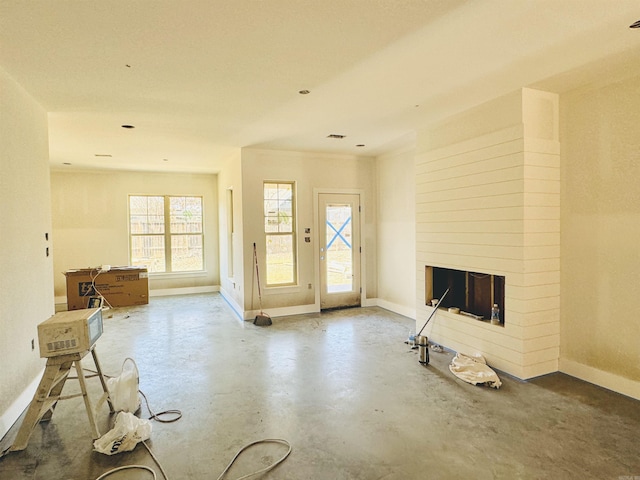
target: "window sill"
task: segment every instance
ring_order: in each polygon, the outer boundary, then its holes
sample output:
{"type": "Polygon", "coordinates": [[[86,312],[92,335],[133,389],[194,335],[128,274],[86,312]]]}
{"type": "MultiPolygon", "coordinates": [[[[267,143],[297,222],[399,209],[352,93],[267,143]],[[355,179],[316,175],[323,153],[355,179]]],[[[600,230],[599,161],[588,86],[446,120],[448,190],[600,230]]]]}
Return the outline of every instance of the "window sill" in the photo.
{"type": "Polygon", "coordinates": [[[149,273],[149,278],[156,279],[166,279],[185,278],[202,277],[207,275],[207,271],[196,271],[192,272],[165,272],[149,273]]]}
{"type": "Polygon", "coordinates": [[[265,287],[265,293],[268,293],[270,295],[297,293],[301,291],[300,285],[290,285],[288,286],[277,286],[265,287]]]}

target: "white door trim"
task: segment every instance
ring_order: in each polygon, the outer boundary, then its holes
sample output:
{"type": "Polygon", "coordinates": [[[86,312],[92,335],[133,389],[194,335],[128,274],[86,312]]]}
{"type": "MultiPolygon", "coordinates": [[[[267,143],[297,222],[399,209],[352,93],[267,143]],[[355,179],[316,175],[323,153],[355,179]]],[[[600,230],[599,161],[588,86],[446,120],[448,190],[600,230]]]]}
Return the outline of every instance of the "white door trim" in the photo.
{"type": "Polygon", "coordinates": [[[360,302],[364,307],[366,296],[366,237],[364,228],[366,211],[366,199],[364,189],[347,189],[325,188],[313,188],[313,218],[314,232],[312,236],[314,247],[314,273],[315,295],[315,306],[318,312],[321,308],[320,295],[321,291],[320,278],[320,254],[318,246],[320,241],[319,236],[320,229],[319,222],[319,194],[357,194],[360,198],[360,207],[361,211],[359,217],[360,238],[361,250],[360,272],[361,286],[360,302]]]}

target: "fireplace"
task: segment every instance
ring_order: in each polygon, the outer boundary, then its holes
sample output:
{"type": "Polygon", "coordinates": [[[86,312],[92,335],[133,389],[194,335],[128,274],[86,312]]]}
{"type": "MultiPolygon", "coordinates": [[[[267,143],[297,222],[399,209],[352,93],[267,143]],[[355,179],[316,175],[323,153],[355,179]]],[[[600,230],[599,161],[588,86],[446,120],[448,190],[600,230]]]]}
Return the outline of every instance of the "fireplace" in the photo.
{"type": "Polygon", "coordinates": [[[492,367],[523,379],[557,371],[559,355],[560,309],[560,148],[558,130],[558,95],[525,88],[483,104],[419,131],[417,137],[416,164],[416,331],[421,330],[427,318],[433,318],[424,331],[430,340],[457,352],[483,355],[492,367]],[[500,324],[494,325],[489,320],[493,303],[500,307],[500,324]],[[431,300],[441,298],[446,288],[451,289],[434,315],[431,300]]]}
{"type": "Polygon", "coordinates": [[[467,271],[430,266],[425,266],[425,304],[430,305],[432,299],[440,299],[448,288],[448,292],[440,304],[440,308],[446,308],[455,313],[483,321],[490,321],[492,307],[495,303],[500,310],[500,325],[504,327],[505,319],[505,277],[487,273],[467,271]]]}

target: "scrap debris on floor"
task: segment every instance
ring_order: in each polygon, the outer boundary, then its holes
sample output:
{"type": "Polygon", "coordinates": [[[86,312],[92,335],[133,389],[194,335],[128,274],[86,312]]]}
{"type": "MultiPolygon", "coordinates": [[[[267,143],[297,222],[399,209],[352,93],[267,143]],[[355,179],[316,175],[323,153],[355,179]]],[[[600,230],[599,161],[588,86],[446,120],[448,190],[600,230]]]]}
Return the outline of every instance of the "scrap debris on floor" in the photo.
{"type": "Polygon", "coordinates": [[[474,385],[483,384],[498,389],[502,383],[497,375],[487,364],[483,356],[478,354],[473,356],[467,355],[459,352],[453,359],[449,367],[450,371],[459,378],[464,381],[474,385]]]}
{"type": "MultiPolygon", "coordinates": [[[[463,353],[457,353],[449,366],[450,371],[458,378],[468,383],[475,385],[486,385],[490,387],[499,389],[502,383],[495,371],[488,366],[484,357],[479,354],[473,355],[467,355],[463,353]]],[[[410,334],[408,339],[404,342],[410,346],[413,351],[419,348],[414,335],[410,334]]],[[[444,348],[437,344],[430,343],[429,348],[436,352],[443,352],[444,348]]]]}

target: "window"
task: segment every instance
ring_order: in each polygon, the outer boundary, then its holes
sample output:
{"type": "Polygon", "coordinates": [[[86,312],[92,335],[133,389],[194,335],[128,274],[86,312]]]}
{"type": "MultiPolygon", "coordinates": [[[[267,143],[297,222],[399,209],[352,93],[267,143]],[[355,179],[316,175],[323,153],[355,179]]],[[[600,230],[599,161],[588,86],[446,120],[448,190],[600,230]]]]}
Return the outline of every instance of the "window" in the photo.
{"type": "Polygon", "coordinates": [[[266,249],[266,282],[268,286],[294,285],[297,281],[296,250],[295,233],[296,229],[295,220],[295,195],[293,182],[264,182],[264,225],[266,249]]]}
{"type": "Polygon", "coordinates": [[[129,198],[130,248],[130,264],[134,266],[145,266],[150,273],[202,271],[204,266],[203,253],[203,212],[202,197],[188,196],[131,196],[129,198]]]}

